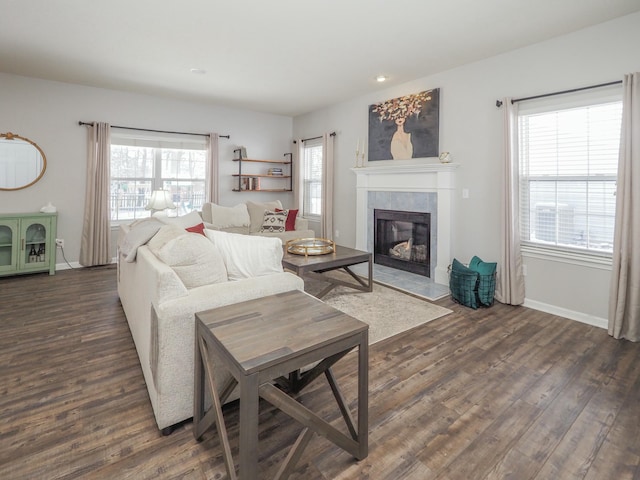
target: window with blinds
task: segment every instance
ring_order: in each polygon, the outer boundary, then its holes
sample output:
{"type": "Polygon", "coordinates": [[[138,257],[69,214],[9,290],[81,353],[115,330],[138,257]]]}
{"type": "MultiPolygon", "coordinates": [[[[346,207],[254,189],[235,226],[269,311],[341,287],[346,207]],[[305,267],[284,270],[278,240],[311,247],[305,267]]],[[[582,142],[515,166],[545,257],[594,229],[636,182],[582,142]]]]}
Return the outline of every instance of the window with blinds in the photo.
{"type": "Polygon", "coordinates": [[[111,176],[110,199],[111,221],[127,220],[148,217],[150,213],[144,209],[151,196],[152,191],[160,189],[168,190],[177,208],[177,215],[182,215],[202,208],[205,196],[207,146],[205,138],[187,137],[178,135],[170,136],[139,135],[118,133],[112,134],[111,147],[111,176]]]}
{"type": "Polygon", "coordinates": [[[520,184],[521,237],[523,245],[540,246],[562,249],[578,250],[590,254],[610,254],[612,250],[614,229],[616,180],[619,151],[622,105],[619,95],[593,93],[583,96],[577,101],[553,100],[520,107],[518,117],[518,145],[520,184]]]}
{"type": "Polygon", "coordinates": [[[303,153],[302,178],[302,204],[303,216],[309,218],[320,217],[322,213],[322,188],[323,150],[321,140],[308,140],[304,142],[303,153]]]}

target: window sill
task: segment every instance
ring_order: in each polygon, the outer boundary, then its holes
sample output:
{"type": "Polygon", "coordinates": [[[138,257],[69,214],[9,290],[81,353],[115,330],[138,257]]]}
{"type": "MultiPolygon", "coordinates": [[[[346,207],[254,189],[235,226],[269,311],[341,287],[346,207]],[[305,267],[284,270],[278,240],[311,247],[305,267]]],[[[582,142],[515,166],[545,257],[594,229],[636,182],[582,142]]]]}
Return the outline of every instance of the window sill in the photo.
{"type": "Polygon", "coordinates": [[[521,245],[521,252],[524,257],[533,258],[586,267],[610,271],[612,264],[612,258],[610,254],[603,253],[603,254],[588,253],[574,250],[556,248],[527,244],[521,245]]]}

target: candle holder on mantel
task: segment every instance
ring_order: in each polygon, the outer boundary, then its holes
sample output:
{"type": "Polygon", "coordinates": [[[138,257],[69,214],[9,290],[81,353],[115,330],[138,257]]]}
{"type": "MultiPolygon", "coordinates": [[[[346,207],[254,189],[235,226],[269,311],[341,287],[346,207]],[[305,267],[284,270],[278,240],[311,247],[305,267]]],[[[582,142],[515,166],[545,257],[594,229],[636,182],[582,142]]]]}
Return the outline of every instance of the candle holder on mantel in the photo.
{"type": "Polygon", "coordinates": [[[363,140],[362,145],[362,150],[360,150],[360,139],[358,138],[356,146],[355,157],[355,168],[357,168],[364,167],[365,149],[365,140],[363,140]],[[363,164],[360,164],[360,160],[361,162],[363,164]]]}

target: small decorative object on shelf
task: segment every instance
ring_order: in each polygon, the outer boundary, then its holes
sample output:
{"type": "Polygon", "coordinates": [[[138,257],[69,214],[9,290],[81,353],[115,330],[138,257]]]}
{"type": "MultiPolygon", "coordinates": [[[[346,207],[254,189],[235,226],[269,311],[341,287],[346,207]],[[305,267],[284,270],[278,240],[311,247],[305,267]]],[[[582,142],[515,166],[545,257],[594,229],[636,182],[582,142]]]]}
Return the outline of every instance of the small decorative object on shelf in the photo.
{"type": "Polygon", "coordinates": [[[30,263],[34,263],[38,261],[38,255],[35,249],[35,245],[31,245],[31,247],[28,258],[28,262],[30,263]]]}
{"type": "Polygon", "coordinates": [[[332,240],[321,238],[304,238],[300,239],[296,239],[287,241],[286,246],[286,251],[291,254],[308,256],[311,255],[321,255],[333,253],[336,251],[336,244],[332,240]]]}

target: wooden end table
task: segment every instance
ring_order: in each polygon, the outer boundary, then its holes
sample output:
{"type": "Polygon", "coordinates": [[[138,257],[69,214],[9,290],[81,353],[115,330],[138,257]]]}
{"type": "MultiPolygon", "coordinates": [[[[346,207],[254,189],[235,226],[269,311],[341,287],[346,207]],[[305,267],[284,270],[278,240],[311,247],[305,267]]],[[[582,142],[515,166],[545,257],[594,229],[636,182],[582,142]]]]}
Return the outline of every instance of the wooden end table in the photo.
{"type": "Polygon", "coordinates": [[[225,465],[229,479],[256,480],[258,472],[258,404],[261,397],[302,424],[304,428],[275,477],[281,480],[289,476],[313,434],[318,433],[360,460],[368,456],[368,325],[333,308],[303,292],[296,290],[196,313],[194,405],[193,434],[198,441],[209,427],[215,423],[220,437],[225,465]],[[343,433],[272,384],[273,379],[294,392],[298,392],[323,373],[326,377],[348,428],[349,436],[343,433]],[[358,394],[357,423],[353,420],[352,415],[331,371],[331,366],[356,347],[358,348],[358,394]],[[240,391],[239,446],[239,472],[237,478],[221,406],[238,383],[240,391]],[[229,370],[232,376],[219,394],[215,389],[214,362],[229,370]],[[213,406],[205,413],[205,388],[211,393],[213,406]],[[306,372],[300,373],[300,368],[320,362],[306,372]]]}
{"type": "Polygon", "coordinates": [[[321,299],[334,288],[340,285],[371,293],[373,286],[372,276],[373,270],[372,254],[367,252],[336,245],[336,251],[328,254],[303,256],[289,253],[285,249],[282,262],[284,268],[289,270],[301,277],[314,278],[330,284],[315,296],[321,299]],[[342,269],[350,275],[357,283],[351,283],[320,274],[337,269],[342,269]],[[350,266],[368,262],[368,277],[366,282],[360,277],[351,271],[350,266]]]}

